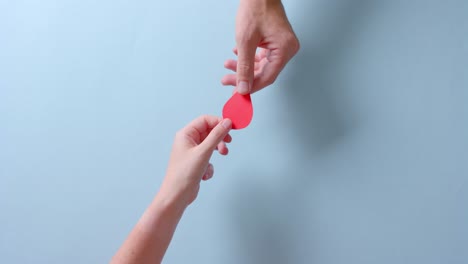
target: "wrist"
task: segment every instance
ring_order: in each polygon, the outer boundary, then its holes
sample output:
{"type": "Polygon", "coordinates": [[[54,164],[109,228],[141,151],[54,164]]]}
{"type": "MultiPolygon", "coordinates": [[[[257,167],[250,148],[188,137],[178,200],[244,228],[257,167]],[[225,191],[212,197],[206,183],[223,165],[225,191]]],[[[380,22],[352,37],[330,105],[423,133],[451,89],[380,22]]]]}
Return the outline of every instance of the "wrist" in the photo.
{"type": "Polygon", "coordinates": [[[184,201],[184,198],[180,195],[178,195],[174,192],[169,189],[169,190],[163,186],[162,186],[160,190],[155,197],[153,201],[153,203],[163,210],[173,213],[177,214],[181,214],[184,212],[188,205],[188,203],[184,201]]]}
{"type": "Polygon", "coordinates": [[[240,2],[246,4],[256,6],[264,6],[266,7],[277,6],[278,4],[281,5],[281,0],[240,0],[240,2]]]}
{"type": "Polygon", "coordinates": [[[154,198],[152,203],[151,204],[159,210],[171,215],[176,216],[182,216],[182,215],[187,207],[181,200],[161,192],[159,192],[154,198]]]}
{"type": "Polygon", "coordinates": [[[240,0],[240,10],[245,10],[242,12],[244,17],[245,15],[250,14],[257,19],[264,16],[268,15],[272,15],[276,17],[279,13],[279,17],[283,16],[284,8],[281,0],[240,0]]]}
{"type": "Polygon", "coordinates": [[[262,3],[273,4],[281,3],[281,0],[239,0],[242,2],[258,3],[262,3]]]}

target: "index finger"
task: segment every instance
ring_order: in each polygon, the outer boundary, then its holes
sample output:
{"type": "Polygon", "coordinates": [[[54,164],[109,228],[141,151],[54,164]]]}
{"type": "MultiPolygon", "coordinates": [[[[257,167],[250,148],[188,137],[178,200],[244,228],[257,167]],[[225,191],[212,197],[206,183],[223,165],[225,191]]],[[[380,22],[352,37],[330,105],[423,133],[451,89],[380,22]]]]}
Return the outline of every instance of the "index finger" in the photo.
{"type": "Polygon", "coordinates": [[[198,144],[202,142],[215,126],[223,120],[223,118],[221,117],[214,116],[208,115],[204,115],[197,118],[192,121],[182,129],[183,133],[189,136],[195,140],[198,144]]]}

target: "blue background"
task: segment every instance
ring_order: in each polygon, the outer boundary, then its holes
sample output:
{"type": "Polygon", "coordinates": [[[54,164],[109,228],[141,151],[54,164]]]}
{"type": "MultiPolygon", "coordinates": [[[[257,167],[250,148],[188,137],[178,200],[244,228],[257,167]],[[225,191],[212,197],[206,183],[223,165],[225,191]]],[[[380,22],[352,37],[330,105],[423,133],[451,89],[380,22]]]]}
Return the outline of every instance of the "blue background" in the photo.
{"type": "MultiPolygon", "coordinates": [[[[292,60],[274,85],[254,95],[254,120],[248,129],[233,132],[234,139],[229,157],[214,157],[215,178],[203,184],[197,201],[186,211],[166,256],[165,263],[426,263],[468,263],[468,1],[386,1],[290,0],[283,3],[302,45],[300,53],[292,60]]],[[[106,263],[115,252],[153,197],[164,175],[174,133],[199,114],[219,114],[232,89],[220,86],[224,60],[232,57],[237,1],[129,1],[0,0],[0,263],[106,263]]]]}

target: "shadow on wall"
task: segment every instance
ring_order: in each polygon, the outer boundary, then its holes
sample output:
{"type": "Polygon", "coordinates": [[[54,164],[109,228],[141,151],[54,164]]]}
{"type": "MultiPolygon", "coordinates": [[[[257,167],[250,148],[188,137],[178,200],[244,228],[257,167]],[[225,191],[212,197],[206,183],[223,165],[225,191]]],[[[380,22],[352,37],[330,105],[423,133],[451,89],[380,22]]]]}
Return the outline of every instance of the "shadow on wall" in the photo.
{"type": "MultiPolygon", "coordinates": [[[[292,205],[290,201],[283,195],[266,188],[264,184],[258,183],[252,180],[241,189],[236,194],[230,202],[234,229],[238,235],[236,240],[240,245],[241,250],[240,255],[241,263],[266,263],[273,264],[296,263],[294,251],[296,241],[294,237],[295,232],[300,232],[301,227],[296,225],[294,220],[290,217],[297,217],[301,212],[293,213],[293,210],[297,210],[297,206],[292,205]]],[[[246,175],[251,179],[256,179],[261,172],[244,171],[242,175],[246,175]]]]}
{"type": "MultiPolygon", "coordinates": [[[[293,132],[299,150],[307,152],[293,154],[308,159],[327,150],[341,139],[347,136],[356,125],[347,120],[357,120],[350,106],[346,84],[341,82],[337,68],[348,51],[348,43],[352,42],[364,19],[375,3],[369,0],[353,1],[338,1],[322,0],[319,6],[322,10],[315,10],[317,14],[324,14],[318,26],[308,26],[318,20],[311,21],[310,16],[303,16],[302,27],[295,28],[301,42],[301,50],[287,68],[290,74],[280,85],[283,98],[286,98],[286,107],[293,132]],[[324,27],[316,32],[308,29],[324,27]]],[[[298,166],[298,174],[293,174],[301,179],[291,177],[284,185],[278,187],[275,193],[260,184],[255,185],[251,182],[240,192],[234,193],[231,204],[233,215],[233,225],[239,235],[238,240],[243,250],[241,254],[245,259],[244,263],[265,263],[276,264],[305,262],[309,264],[318,248],[316,238],[306,239],[312,242],[306,246],[307,256],[296,256],[305,252],[297,249],[301,242],[300,234],[310,234],[314,227],[303,224],[306,218],[313,218],[313,212],[308,212],[304,203],[308,201],[306,194],[310,183],[311,175],[302,175],[305,169],[298,166]]],[[[252,175],[251,180],[264,172],[248,172],[238,171],[244,175],[252,175]]],[[[311,10],[313,4],[308,1],[303,1],[304,11],[311,10]]],[[[291,176],[291,171],[278,173],[291,176]]],[[[298,165],[303,164],[303,160],[298,160],[298,165]]],[[[296,164],[290,164],[294,168],[296,164]]]]}
{"type": "Polygon", "coordinates": [[[288,67],[289,74],[280,85],[284,88],[281,90],[291,122],[291,126],[300,150],[305,144],[307,153],[303,153],[308,157],[312,154],[318,154],[327,150],[349,134],[356,125],[356,113],[353,111],[349,88],[343,81],[342,71],[340,67],[349,52],[348,46],[355,41],[358,32],[369,15],[376,2],[368,0],[360,0],[356,1],[313,1],[309,2],[303,1],[307,6],[304,12],[319,8],[315,13],[322,15],[321,19],[308,19],[311,15],[303,14],[304,18],[296,32],[301,42],[301,50],[291,62],[288,67]]]}

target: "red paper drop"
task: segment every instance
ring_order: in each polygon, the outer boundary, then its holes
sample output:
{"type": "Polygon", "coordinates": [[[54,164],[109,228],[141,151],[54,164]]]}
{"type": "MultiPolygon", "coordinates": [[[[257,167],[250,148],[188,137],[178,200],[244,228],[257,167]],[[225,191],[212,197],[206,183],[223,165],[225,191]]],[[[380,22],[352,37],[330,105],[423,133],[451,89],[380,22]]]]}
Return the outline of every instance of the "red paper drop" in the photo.
{"type": "Polygon", "coordinates": [[[253,114],[253,108],[250,94],[242,95],[236,92],[226,103],[223,108],[223,117],[231,119],[232,123],[232,129],[242,129],[248,126],[252,120],[253,114]]]}

